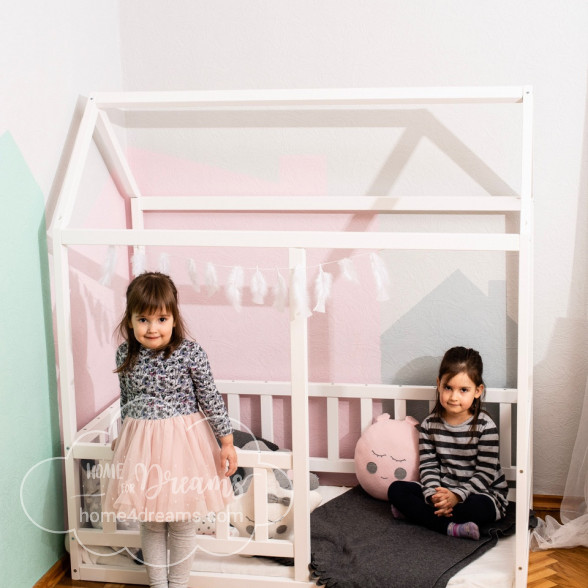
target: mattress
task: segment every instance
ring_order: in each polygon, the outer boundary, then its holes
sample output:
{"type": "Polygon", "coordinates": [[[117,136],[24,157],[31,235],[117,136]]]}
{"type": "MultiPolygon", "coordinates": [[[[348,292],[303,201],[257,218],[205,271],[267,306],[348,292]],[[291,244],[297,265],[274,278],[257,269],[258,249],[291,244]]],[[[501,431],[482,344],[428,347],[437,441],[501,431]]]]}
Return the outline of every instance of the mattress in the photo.
{"type": "MultiPolygon", "coordinates": [[[[515,535],[497,541],[497,545],[455,574],[446,585],[452,588],[508,588],[514,585],[515,555],[515,535]]],[[[268,577],[293,578],[294,568],[282,565],[268,558],[248,557],[237,555],[226,556],[206,554],[200,551],[194,557],[193,572],[205,572],[256,575],[268,577]]],[[[109,547],[97,546],[84,549],[82,553],[82,563],[89,564],[127,567],[136,565],[128,555],[117,553],[109,547]]],[[[347,491],[348,487],[322,486],[318,490],[323,498],[323,503],[347,491]]]]}

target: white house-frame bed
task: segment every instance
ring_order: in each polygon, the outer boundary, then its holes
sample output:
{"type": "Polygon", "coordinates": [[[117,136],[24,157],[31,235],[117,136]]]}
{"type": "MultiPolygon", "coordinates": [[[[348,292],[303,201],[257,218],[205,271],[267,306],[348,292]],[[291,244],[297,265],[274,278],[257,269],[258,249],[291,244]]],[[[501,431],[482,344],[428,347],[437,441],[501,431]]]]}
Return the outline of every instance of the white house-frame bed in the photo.
{"type": "MultiPolygon", "coordinates": [[[[517,385],[515,389],[488,389],[487,402],[500,404],[501,458],[507,477],[516,486],[517,524],[514,577],[517,588],[526,587],[528,552],[528,516],[531,496],[532,340],[532,89],[523,86],[480,88],[297,90],[95,94],[88,99],[59,197],[52,234],[62,421],[65,456],[65,472],[72,578],[78,579],[145,584],[145,570],[131,563],[127,566],[88,563],[83,556],[85,546],[141,546],[138,532],[117,530],[115,524],[105,522],[101,530],[80,526],[80,459],[93,459],[105,464],[112,457],[107,432],[118,401],[78,431],[76,417],[69,261],[69,248],[77,245],[217,247],[265,247],[289,249],[290,269],[305,267],[307,248],[386,250],[499,251],[518,253],[518,316],[517,385]],[[298,197],[289,199],[265,197],[143,197],[108,116],[112,111],[206,109],[334,108],[397,105],[458,104],[464,103],[518,104],[522,109],[521,193],[517,196],[459,197],[298,197]],[[368,212],[372,213],[477,214],[519,215],[516,232],[471,234],[460,232],[453,233],[191,230],[144,229],[143,212],[158,210],[201,211],[368,212]],[[92,140],[97,145],[118,190],[131,203],[132,227],[124,229],[71,229],[72,214],[92,140]],[[512,460],[511,420],[516,403],[516,459],[512,460]]],[[[309,586],[310,536],[309,492],[309,471],[353,473],[353,460],[339,458],[338,399],[360,398],[362,430],[372,422],[373,400],[393,400],[396,419],[406,415],[406,400],[433,400],[432,386],[369,385],[336,383],[318,384],[308,382],[308,350],[307,319],[296,313],[291,302],[290,325],[291,382],[218,381],[232,417],[239,419],[240,395],[259,396],[262,437],[273,439],[273,396],[291,397],[292,451],[265,454],[260,464],[258,452],[239,452],[240,465],[255,467],[255,520],[267,520],[265,468],[293,469],[295,534],[292,542],[267,538],[267,527],[256,525],[255,539],[230,537],[228,520],[220,517],[215,536],[199,536],[199,544],[209,552],[294,557],[294,566],[282,577],[236,572],[193,572],[191,586],[309,586]],[[309,395],[327,398],[327,458],[309,458],[309,395]]]]}

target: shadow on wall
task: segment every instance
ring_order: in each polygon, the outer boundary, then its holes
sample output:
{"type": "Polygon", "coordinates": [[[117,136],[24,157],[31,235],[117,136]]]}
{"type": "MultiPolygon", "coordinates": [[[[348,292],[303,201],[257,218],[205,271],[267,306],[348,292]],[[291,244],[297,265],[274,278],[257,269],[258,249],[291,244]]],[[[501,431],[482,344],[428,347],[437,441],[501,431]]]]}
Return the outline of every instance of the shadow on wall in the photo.
{"type": "Polygon", "coordinates": [[[588,320],[579,318],[559,318],[556,322],[544,358],[534,368],[535,393],[534,412],[535,431],[534,440],[534,492],[538,494],[563,494],[571,458],[571,450],[557,454],[563,448],[573,448],[576,437],[580,432],[580,419],[588,373],[586,361],[586,350],[588,346],[588,320]]]}
{"type": "MultiPolygon", "coordinates": [[[[461,345],[478,349],[484,362],[484,377],[487,387],[516,387],[516,375],[517,323],[506,316],[506,283],[502,281],[490,281],[488,296],[475,286],[461,271],[457,270],[390,327],[382,336],[382,382],[405,385],[435,385],[440,362],[445,351],[454,346],[461,345]]],[[[428,404],[411,400],[407,404],[407,413],[421,420],[428,412],[428,404]]],[[[392,408],[385,405],[384,410],[393,412],[392,408]]]]}

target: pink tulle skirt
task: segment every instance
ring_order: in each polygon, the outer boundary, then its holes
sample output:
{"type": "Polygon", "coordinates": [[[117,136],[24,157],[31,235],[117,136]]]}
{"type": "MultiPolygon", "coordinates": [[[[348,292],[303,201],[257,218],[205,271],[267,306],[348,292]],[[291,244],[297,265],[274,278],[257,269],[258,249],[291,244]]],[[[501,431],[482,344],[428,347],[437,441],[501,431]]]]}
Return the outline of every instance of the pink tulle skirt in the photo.
{"type": "Polygon", "coordinates": [[[220,449],[207,421],[200,413],[150,420],[126,418],[116,445],[102,512],[116,514],[119,519],[164,522],[196,519],[209,513],[224,510],[225,506],[233,500],[234,495],[231,483],[220,464],[220,449]]]}

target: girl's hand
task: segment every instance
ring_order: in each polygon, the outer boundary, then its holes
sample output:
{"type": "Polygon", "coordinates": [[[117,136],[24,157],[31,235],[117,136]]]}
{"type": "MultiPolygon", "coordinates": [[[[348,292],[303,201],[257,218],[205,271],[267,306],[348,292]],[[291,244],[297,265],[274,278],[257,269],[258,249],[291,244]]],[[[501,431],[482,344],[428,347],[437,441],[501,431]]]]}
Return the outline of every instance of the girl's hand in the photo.
{"type": "Polygon", "coordinates": [[[446,488],[438,487],[435,494],[431,498],[432,503],[436,507],[435,514],[439,516],[451,517],[454,506],[460,501],[458,496],[446,488]]]}
{"type": "Polygon", "coordinates": [[[220,438],[221,446],[220,461],[221,469],[226,469],[225,476],[228,477],[234,474],[237,469],[237,455],[233,443],[233,435],[232,434],[220,438]]]}

